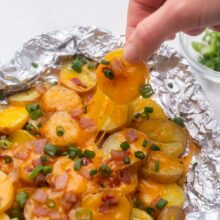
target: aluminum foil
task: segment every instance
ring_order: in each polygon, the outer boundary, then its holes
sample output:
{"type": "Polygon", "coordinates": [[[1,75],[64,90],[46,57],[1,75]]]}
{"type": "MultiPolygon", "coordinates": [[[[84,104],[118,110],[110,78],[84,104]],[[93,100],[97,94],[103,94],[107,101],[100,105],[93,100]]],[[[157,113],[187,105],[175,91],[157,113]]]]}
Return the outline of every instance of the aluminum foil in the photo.
{"type": "MultiPolygon", "coordinates": [[[[212,109],[200,86],[191,73],[187,61],[174,50],[162,44],[160,49],[152,56],[148,63],[151,70],[151,83],[155,93],[155,98],[163,107],[169,117],[180,116],[184,118],[187,127],[192,137],[201,147],[201,154],[193,158],[187,178],[187,182],[185,185],[186,199],[185,208],[187,213],[186,220],[220,220],[220,126],[216,120],[212,109]],[[168,83],[172,83],[174,88],[169,88],[168,83]]],[[[23,45],[23,46],[9,63],[0,64],[0,91],[6,94],[26,89],[33,83],[40,79],[51,81],[56,80],[55,76],[51,75],[49,69],[56,69],[60,58],[73,55],[79,53],[83,54],[87,57],[98,61],[109,51],[124,45],[123,38],[114,35],[108,31],[97,27],[87,27],[76,26],[60,31],[56,31],[41,35],[32,39],[23,45]]]]}

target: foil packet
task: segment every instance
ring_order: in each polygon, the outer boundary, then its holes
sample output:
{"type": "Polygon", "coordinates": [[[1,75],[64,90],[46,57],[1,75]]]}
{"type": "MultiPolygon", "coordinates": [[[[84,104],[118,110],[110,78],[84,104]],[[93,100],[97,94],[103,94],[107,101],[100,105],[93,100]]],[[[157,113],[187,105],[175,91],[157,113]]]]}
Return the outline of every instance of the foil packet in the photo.
{"type": "MultiPolygon", "coordinates": [[[[201,146],[201,154],[193,158],[187,175],[185,187],[186,199],[185,205],[186,215],[186,220],[220,220],[220,125],[216,120],[212,109],[200,86],[193,76],[186,60],[178,54],[175,50],[163,45],[155,53],[148,62],[151,72],[151,84],[155,92],[154,98],[162,106],[169,117],[180,116],[184,118],[186,126],[194,140],[201,146]],[[172,83],[172,88],[168,85],[172,83]]],[[[4,64],[0,63],[0,91],[2,96],[26,89],[39,79],[51,82],[56,81],[56,76],[52,74],[49,70],[58,68],[58,61],[64,57],[80,53],[91,59],[98,61],[108,52],[119,47],[123,47],[124,43],[123,37],[119,37],[104,29],[90,26],[85,27],[79,26],[75,26],[60,31],[56,31],[40,35],[30,40],[18,51],[10,62],[4,64]]],[[[2,99],[1,104],[7,103],[7,99],[2,99]]]]}

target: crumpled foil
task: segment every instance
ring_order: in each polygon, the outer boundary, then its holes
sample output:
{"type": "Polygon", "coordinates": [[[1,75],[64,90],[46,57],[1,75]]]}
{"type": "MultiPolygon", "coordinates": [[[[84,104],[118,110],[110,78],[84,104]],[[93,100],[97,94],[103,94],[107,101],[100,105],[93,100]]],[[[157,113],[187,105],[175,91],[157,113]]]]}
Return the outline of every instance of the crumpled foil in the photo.
{"type": "MultiPolygon", "coordinates": [[[[164,45],[159,49],[151,58],[148,64],[151,70],[151,84],[155,92],[154,98],[159,102],[166,112],[169,117],[180,116],[184,118],[187,127],[192,137],[201,147],[201,154],[194,157],[187,175],[187,183],[185,184],[186,200],[185,207],[187,220],[220,220],[220,126],[216,120],[212,109],[200,86],[191,73],[187,61],[174,50],[164,45]],[[169,88],[168,83],[172,83],[174,88],[169,88]]],[[[117,37],[108,31],[100,28],[88,26],[88,27],[75,26],[61,31],[56,31],[41,35],[32,39],[23,45],[23,46],[9,63],[0,64],[0,91],[6,94],[26,89],[33,83],[40,79],[51,81],[56,80],[55,76],[50,75],[50,71],[45,71],[50,68],[55,69],[60,58],[73,55],[79,53],[83,54],[87,57],[98,61],[108,52],[116,48],[124,46],[123,37],[117,37]],[[37,64],[37,68],[33,66],[33,63],[37,64]]]]}

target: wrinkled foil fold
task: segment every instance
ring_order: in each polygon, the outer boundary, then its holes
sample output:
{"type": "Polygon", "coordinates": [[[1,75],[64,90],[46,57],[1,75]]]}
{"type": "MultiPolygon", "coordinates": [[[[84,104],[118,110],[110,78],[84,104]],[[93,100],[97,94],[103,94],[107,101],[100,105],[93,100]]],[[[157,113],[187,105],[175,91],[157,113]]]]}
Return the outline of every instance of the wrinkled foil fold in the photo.
{"type": "MultiPolygon", "coordinates": [[[[173,49],[163,45],[159,49],[151,58],[148,63],[151,71],[151,84],[155,92],[154,98],[164,109],[168,116],[172,118],[179,116],[183,117],[190,134],[193,138],[201,147],[201,154],[194,157],[189,170],[185,186],[186,198],[185,208],[187,220],[220,220],[220,125],[216,120],[212,109],[200,86],[191,73],[187,61],[182,57],[173,49]],[[168,83],[172,83],[174,88],[169,88],[168,83]]],[[[56,69],[59,59],[66,56],[71,56],[77,53],[81,53],[87,57],[97,61],[101,59],[106,53],[116,48],[123,47],[124,44],[123,37],[118,37],[106,30],[96,27],[89,26],[85,27],[79,26],[74,26],[61,31],[56,31],[40,35],[30,40],[18,51],[10,62],[4,64],[0,63],[0,89],[4,94],[8,94],[26,89],[39,79],[44,78],[44,80],[52,81],[56,79],[46,71],[49,68],[56,69]],[[37,64],[37,68],[33,66],[33,63],[37,64]]]]}

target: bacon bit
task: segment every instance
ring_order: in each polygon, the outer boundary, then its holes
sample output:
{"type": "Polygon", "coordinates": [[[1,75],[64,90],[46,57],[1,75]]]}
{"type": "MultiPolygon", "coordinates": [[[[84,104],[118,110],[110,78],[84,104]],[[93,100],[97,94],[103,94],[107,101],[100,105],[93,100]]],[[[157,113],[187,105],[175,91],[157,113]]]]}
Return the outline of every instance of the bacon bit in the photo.
{"type": "Polygon", "coordinates": [[[12,171],[11,171],[8,175],[12,181],[12,182],[16,182],[19,177],[18,172],[14,170],[12,171]]]}
{"type": "Polygon", "coordinates": [[[121,182],[120,178],[117,174],[117,176],[111,177],[109,179],[109,186],[112,188],[119,186],[120,186],[121,182]]]}
{"type": "Polygon", "coordinates": [[[81,117],[79,121],[80,125],[81,128],[86,130],[89,131],[95,131],[97,129],[96,126],[94,122],[91,118],[87,118],[81,117]]]}
{"type": "Polygon", "coordinates": [[[61,215],[59,211],[53,210],[55,211],[50,211],[49,214],[50,219],[55,220],[60,220],[61,219],[61,215]]]}
{"type": "Polygon", "coordinates": [[[36,84],[38,85],[35,85],[36,91],[41,95],[43,95],[47,90],[47,89],[44,85],[40,84],[36,84]]]}
{"type": "Polygon", "coordinates": [[[61,204],[64,209],[67,210],[71,209],[73,205],[74,206],[77,202],[77,198],[73,192],[68,192],[64,193],[64,194],[61,200],[61,204]]]}
{"type": "Polygon", "coordinates": [[[87,168],[85,167],[86,168],[82,167],[79,172],[80,172],[81,175],[85,178],[89,180],[90,178],[91,180],[91,177],[87,168]]]}
{"type": "Polygon", "coordinates": [[[130,154],[126,151],[118,150],[111,150],[110,155],[111,153],[111,158],[115,161],[119,161],[119,162],[123,161],[125,157],[129,155],[130,154]]]}
{"type": "Polygon", "coordinates": [[[14,155],[15,158],[23,160],[26,160],[28,156],[28,152],[26,151],[19,151],[21,152],[16,152],[14,155]]]}
{"type": "Polygon", "coordinates": [[[81,109],[74,109],[70,111],[70,114],[73,119],[79,120],[81,115],[83,114],[83,110],[81,109]]]}
{"type": "Polygon", "coordinates": [[[130,184],[131,182],[131,175],[129,171],[127,170],[122,170],[120,173],[119,178],[120,176],[120,181],[126,184],[130,184]]]}
{"type": "Polygon", "coordinates": [[[117,58],[113,59],[111,62],[111,66],[113,70],[113,72],[124,72],[126,68],[121,59],[117,58]]]}
{"type": "Polygon", "coordinates": [[[33,211],[34,215],[38,216],[42,216],[47,217],[48,215],[48,210],[45,208],[41,206],[35,206],[33,211]]]}
{"type": "Polygon", "coordinates": [[[101,204],[99,208],[99,212],[105,214],[103,213],[108,213],[113,207],[117,206],[119,202],[117,198],[113,195],[112,194],[108,194],[106,195],[101,199],[103,203],[101,204]]]}
{"type": "Polygon", "coordinates": [[[75,85],[86,89],[87,87],[88,86],[83,83],[77,78],[71,78],[71,80],[75,85]]]}
{"type": "Polygon", "coordinates": [[[125,134],[125,136],[129,143],[133,143],[134,142],[138,139],[138,135],[136,130],[132,128],[131,128],[127,130],[125,134]]]}
{"type": "Polygon", "coordinates": [[[32,163],[34,167],[35,167],[42,164],[42,163],[40,159],[35,159],[37,160],[33,160],[32,163]]]}
{"type": "Polygon", "coordinates": [[[35,152],[39,154],[43,153],[44,146],[46,145],[47,141],[47,139],[40,139],[33,141],[33,143],[35,152]]]}
{"type": "Polygon", "coordinates": [[[45,203],[48,197],[47,193],[43,190],[42,189],[38,189],[32,196],[32,198],[36,201],[41,203],[45,203]]]}
{"type": "Polygon", "coordinates": [[[40,173],[35,177],[34,182],[38,187],[47,186],[48,185],[46,180],[46,176],[44,174],[40,173]]]}
{"type": "Polygon", "coordinates": [[[56,177],[55,180],[55,188],[56,190],[60,190],[65,189],[68,179],[68,175],[65,173],[61,175],[56,177]]]}

